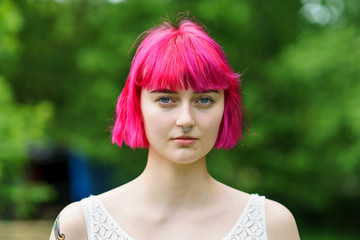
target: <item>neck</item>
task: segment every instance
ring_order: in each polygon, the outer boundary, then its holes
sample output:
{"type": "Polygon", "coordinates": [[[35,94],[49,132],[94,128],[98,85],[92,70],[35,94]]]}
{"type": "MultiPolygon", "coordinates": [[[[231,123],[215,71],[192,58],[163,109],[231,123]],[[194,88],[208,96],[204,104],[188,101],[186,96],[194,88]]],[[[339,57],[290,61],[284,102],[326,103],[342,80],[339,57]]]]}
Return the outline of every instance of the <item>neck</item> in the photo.
{"type": "Polygon", "coordinates": [[[144,171],[134,182],[137,186],[139,196],[150,204],[159,206],[163,208],[175,209],[184,207],[188,208],[206,204],[213,200],[215,181],[209,174],[207,170],[205,156],[195,162],[184,164],[176,163],[157,155],[149,148],[148,162],[144,171]]]}

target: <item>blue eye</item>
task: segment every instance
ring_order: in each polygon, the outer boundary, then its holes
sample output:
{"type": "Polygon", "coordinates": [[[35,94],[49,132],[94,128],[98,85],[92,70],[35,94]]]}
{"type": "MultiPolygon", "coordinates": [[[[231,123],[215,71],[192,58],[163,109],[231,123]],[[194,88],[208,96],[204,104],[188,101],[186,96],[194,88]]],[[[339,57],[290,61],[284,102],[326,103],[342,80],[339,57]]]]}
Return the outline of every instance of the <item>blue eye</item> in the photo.
{"type": "Polygon", "coordinates": [[[201,98],[197,101],[201,104],[205,105],[209,105],[215,101],[208,97],[203,97],[201,98]]]}
{"type": "Polygon", "coordinates": [[[209,98],[201,98],[199,101],[204,104],[208,103],[210,100],[209,98]]]}
{"type": "Polygon", "coordinates": [[[161,97],[160,99],[159,97],[159,101],[161,101],[163,103],[169,103],[170,102],[170,98],[165,97],[161,97]]]}

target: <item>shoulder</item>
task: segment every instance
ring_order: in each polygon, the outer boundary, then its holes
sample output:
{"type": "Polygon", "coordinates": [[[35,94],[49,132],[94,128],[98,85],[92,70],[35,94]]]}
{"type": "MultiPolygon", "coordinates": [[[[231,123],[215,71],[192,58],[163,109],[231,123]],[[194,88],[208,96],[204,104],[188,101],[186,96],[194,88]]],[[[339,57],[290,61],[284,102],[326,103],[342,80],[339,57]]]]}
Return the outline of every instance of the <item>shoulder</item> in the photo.
{"type": "Polygon", "coordinates": [[[296,240],[300,239],[297,227],[296,222],[292,214],[286,207],[281,204],[277,202],[272,200],[266,199],[265,201],[266,215],[266,224],[267,234],[269,239],[286,240],[296,240]]]}
{"type": "Polygon", "coordinates": [[[84,216],[80,202],[74,202],[65,207],[59,214],[56,219],[50,236],[50,240],[66,239],[67,240],[86,240],[87,238],[86,228],[86,224],[84,216]]]}

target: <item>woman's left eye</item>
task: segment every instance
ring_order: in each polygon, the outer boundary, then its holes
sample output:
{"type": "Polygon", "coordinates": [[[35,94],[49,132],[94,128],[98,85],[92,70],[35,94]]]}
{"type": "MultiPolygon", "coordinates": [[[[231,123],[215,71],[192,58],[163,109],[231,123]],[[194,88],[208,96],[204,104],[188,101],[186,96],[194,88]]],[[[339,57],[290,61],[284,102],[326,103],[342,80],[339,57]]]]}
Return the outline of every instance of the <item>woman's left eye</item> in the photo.
{"type": "Polygon", "coordinates": [[[208,105],[214,102],[214,100],[212,98],[208,97],[202,97],[197,101],[201,104],[208,105]]]}
{"type": "Polygon", "coordinates": [[[170,102],[170,98],[166,97],[161,97],[160,99],[159,97],[159,101],[162,103],[166,103],[165,104],[170,102]]]}

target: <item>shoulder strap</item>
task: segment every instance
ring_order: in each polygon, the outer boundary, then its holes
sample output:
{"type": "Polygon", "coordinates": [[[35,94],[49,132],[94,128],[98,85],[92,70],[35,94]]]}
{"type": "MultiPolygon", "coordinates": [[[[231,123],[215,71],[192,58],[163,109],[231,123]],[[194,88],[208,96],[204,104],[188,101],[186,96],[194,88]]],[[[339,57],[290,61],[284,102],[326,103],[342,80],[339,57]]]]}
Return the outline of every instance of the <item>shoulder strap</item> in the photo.
{"type": "Polygon", "coordinates": [[[95,196],[91,196],[82,200],[81,203],[83,210],[87,228],[88,240],[98,240],[102,239],[121,240],[132,240],[132,238],[125,233],[112,217],[110,213],[106,209],[100,200],[95,196]]]}
{"type": "Polygon", "coordinates": [[[248,222],[251,222],[252,226],[250,234],[258,239],[265,240],[269,238],[267,238],[266,229],[266,221],[265,202],[265,198],[264,196],[260,196],[257,194],[253,194],[251,199],[250,200],[250,205],[247,211],[246,215],[248,216],[249,220],[248,222]]]}
{"type": "Polygon", "coordinates": [[[90,197],[82,199],[80,202],[80,204],[81,204],[84,216],[85,219],[87,232],[88,240],[92,240],[94,239],[93,228],[92,229],[93,223],[92,212],[91,195],[90,197]]]}
{"type": "Polygon", "coordinates": [[[249,210],[249,214],[251,214],[253,218],[260,223],[261,223],[261,228],[263,228],[265,233],[266,227],[266,221],[265,202],[265,197],[263,196],[259,196],[258,194],[254,194],[252,195],[253,197],[250,206],[249,210]]]}
{"type": "Polygon", "coordinates": [[[235,226],[232,230],[223,240],[237,239],[242,240],[248,239],[267,240],[266,227],[265,201],[265,196],[260,196],[256,194],[252,194],[241,216],[235,226]]]}

